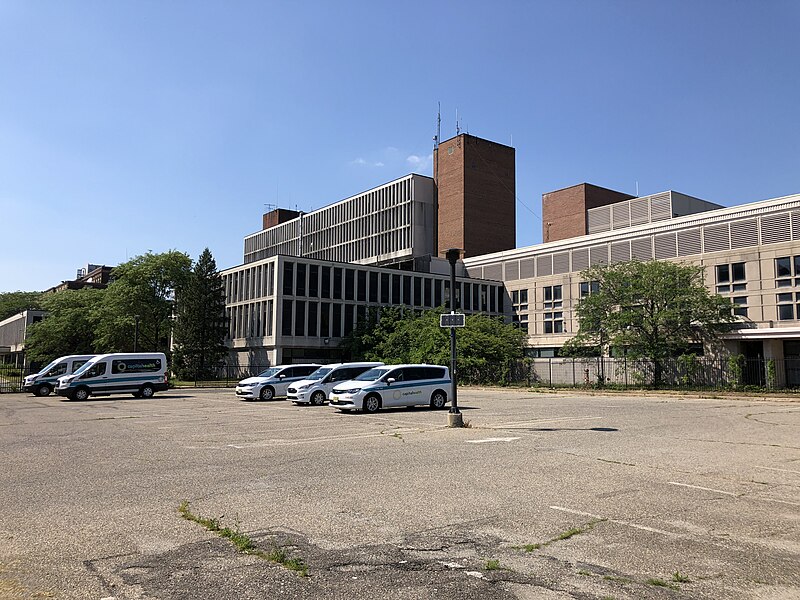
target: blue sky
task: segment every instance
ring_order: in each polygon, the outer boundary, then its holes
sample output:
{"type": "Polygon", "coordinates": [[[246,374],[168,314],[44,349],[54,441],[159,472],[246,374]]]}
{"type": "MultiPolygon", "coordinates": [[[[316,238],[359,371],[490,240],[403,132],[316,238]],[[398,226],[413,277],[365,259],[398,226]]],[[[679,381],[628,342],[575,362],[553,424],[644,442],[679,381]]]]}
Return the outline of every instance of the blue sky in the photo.
{"type": "Polygon", "coordinates": [[[208,245],[221,269],[242,263],[242,237],[259,229],[265,203],[310,211],[411,172],[431,174],[430,157],[438,102],[442,104],[442,139],[454,136],[456,110],[467,132],[517,148],[517,245],[541,242],[541,194],[584,181],[626,192],[646,194],[673,189],[728,206],[800,192],[800,1],[672,1],[430,2],[56,1],[0,0],[0,291],[44,289],[74,276],[75,269],[90,262],[114,265],[145,252],[179,249],[195,258],[208,245]]]}

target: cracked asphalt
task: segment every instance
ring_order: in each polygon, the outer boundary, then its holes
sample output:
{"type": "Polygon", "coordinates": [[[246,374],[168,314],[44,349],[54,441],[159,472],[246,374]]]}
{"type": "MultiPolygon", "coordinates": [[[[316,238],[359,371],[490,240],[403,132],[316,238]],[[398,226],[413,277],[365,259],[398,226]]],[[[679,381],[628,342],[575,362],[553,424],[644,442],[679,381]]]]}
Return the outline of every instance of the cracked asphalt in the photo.
{"type": "Polygon", "coordinates": [[[239,402],[230,390],[181,390],[156,395],[153,399],[99,398],[80,403],[18,394],[0,395],[0,598],[152,599],[343,598],[455,599],[746,598],[775,600],[800,598],[800,407],[796,399],[705,398],[557,393],[464,388],[458,394],[469,429],[446,429],[447,412],[413,409],[346,415],[327,407],[297,407],[285,401],[239,402]],[[264,553],[277,548],[308,565],[308,578],[253,554],[239,553],[231,542],[178,514],[184,500],[193,513],[242,532],[264,553]]]}

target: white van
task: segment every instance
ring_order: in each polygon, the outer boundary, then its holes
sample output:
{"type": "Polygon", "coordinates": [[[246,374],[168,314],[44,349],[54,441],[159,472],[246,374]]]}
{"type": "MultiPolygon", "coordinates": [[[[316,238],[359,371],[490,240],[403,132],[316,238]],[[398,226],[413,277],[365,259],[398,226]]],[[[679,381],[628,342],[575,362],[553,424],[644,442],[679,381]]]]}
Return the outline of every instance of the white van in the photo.
{"type": "Polygon", "coordinates": [[[404,365],[388,365],[371,369],[363,373],[352,380],[336,386],[331,392],[329,405],[342,411],[359,410],[366,412],[375,412],[381,408],[422,405],[427,405],[435,409],[442,409],[448,401],[452,383],[448,367],[420,364],[406,364],[404,365]]]}
{"type": "Polygon", "coordinates": [[[353,362],[324,365],[303,380],[293,383],[288,387],[287,396],[290,401],[299,404],[310,404],[318,406],[324,404],[333,388],[338,384],[353,379],[362,373],[372,368],[385,364],[381,362],[353,362]]]}
{"type": "Polygon", "coordinates": [[[68,355],[56,359],[43,368],[37,373],[25,377],[23,387],[24,391],[33,393],[34,395],[42,397],[47,396],[52,392],[57,385],[59,377],[73,373],[96,355],[68,355]]]}
{"type": "Polygon", "coordinates": [[[168,389],[167,363],[164,353],[117,353],[96,356],[85,364],[73,374],[59,378],[56,393],[72,400],[85,400],[91,395],[106,395],[124,393],[130,393],[135,397],[150,398],[157,391],[164,391],[168,389]]]}
{"type": "Polygon", "coordinates": [[[235,389],[236,396],[244,400],[270,400],[278,396],[285,396],[289,385],[306,378],[322,365],[316,364],[296,364],[292,365],[281,365],[268,368],[257,376],[247,378],[239,382],[235,389]]]}

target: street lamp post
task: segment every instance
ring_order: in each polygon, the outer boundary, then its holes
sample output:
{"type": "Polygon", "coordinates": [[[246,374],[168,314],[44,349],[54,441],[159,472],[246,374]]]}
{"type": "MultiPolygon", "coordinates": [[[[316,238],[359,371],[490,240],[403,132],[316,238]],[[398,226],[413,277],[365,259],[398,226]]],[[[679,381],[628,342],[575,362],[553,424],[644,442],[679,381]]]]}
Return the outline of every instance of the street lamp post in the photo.
{"type": "MultiPolygon", "coordinates": [[[[457,400],[457,391],[456,338],[455,327],[450,327],[450,352],[451,356],[450,365],[450,374],[452,383],[451,398],[451,406],[448,416],[448,425],[451,427],[463,427],[463,417],[459,410],[457,400]]],[[[451,267],[450,280],[450,285],[449,306],[451,314],[455,313],[456,306],[455,301],[456,292],[455,279],[456,263],[460,257],[461,250],[457,248],[451,248],[446,251],[446,257],[449,262],[451,267]]]]}
{"type": "Polygon", "coordinates": [[[134,315],[135,328],[134,335],[134,340],[133,351],[134,353],[138,351],[139,326],[140,315],[134,315]]]}

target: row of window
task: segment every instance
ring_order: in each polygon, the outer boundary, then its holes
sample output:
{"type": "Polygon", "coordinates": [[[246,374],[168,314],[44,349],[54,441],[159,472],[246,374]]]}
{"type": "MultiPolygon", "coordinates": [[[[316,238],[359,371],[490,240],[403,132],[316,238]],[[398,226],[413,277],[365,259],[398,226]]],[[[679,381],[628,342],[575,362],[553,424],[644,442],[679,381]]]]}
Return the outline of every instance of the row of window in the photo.
{"type": "MultiPolygon", "coordinates": [[[[324,266],[286,261],[283,265],[282,291],[284,296],[317,298],[432,308],[449,304],[450,284],[449,279],[437,279],[410,274],[367,271],[353,268],[324,266]]],[[[456,307],[465,310],[488,312],[500,312],[501,303],[498,298],[502,287],[494,285],[457,281],[455,299],[456,307]]]]}

